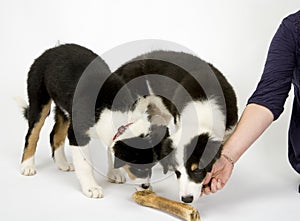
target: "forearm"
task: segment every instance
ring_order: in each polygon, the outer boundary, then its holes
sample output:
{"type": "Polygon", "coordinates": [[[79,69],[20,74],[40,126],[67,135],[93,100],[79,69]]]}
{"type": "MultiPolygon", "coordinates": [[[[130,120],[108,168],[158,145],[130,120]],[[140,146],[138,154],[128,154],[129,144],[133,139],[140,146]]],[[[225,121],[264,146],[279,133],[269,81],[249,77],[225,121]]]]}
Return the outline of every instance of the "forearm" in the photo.
{"type": "Polygon", "coordinates": [[[274,117],[270,110],[262,106],[255,104],[249,104],[245,109],[233,133],[230,137],[225,143],[223,149],[223,153],[232,158],[235,163],[241,156],[257,139],[273,121],[274,117]]]}

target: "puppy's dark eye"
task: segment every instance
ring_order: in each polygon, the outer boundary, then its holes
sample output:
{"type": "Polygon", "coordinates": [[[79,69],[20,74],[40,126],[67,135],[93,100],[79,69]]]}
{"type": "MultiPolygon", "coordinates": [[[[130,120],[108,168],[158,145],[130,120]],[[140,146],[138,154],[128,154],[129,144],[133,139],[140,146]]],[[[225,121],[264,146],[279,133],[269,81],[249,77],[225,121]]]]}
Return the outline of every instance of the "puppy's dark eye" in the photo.
{"type": "Polygon", "coordinates": [[[198,174],[202,174],[204,171],[198,168],[192,171],[192,173],[196,175],[198,174]]]}
{"type": "Polygon", "coordinates": [[[193,171],[189,173],[191,179],[195,181],[197,183],[203,182],[202,181],[205,177],[206,173],[205,170],[202,169],[202,170],[198,168],[199,169],[196,169],[193,171]]]}
{"type": "Polygon", "coordinates": [[[192,175],[199,178],[202,177],[204,178],[206,174],[204,170],[198,169],[194,170],[192,173],[194,174],[192,175]]]}
{"type": "Polygon", "coordinates": [[[177,179],[179,179],[181,175],[181,173],[180,172],[176,170],[175,172],[177,179]]]}

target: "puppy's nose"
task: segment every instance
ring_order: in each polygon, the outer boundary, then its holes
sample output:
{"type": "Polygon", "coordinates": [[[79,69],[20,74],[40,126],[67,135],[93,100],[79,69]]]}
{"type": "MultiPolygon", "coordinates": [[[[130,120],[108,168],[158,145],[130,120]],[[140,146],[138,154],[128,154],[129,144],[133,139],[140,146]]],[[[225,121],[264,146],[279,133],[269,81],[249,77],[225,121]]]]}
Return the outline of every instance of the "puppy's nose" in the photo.
{"type": "Polygon", "coordinates": [[[193,196],[191,195],[187,195],[189,196],[182,196],[181,199],[184,203],[191,203],[193,200],[193,196]]]}
{"type": "Polygon", "coordinates": [[[151,188],[150,187],[150,184],[143,184],[145,183],[141,184],[141,187],[146,190],[147,189],[151,188]]]}

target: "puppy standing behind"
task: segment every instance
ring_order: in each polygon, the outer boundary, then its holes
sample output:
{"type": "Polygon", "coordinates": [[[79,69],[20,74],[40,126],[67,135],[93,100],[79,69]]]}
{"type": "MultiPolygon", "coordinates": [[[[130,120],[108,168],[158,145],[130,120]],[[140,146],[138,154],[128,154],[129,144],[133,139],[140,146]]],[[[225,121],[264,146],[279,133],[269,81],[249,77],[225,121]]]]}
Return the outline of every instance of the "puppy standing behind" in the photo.
{"type": "MultiPolygon", "coordinates": [[[[111,104],[105,101],[113,100],[114,93],[113,89],[107,91],[103,96],[98,98],[98,93],[102,83],[106,80],[111,73],[107,65],[101,58],[91,51],[78,45],[72,44],[66,44],[48,50],[35,60],[29,71],[27,85],[29,102],[29,106],[25,109],[24,114],[28,121],[29,128],[25,140],[25,144],[21,167],[21,174],[28,176],[36,174],[34,156],[40,131],[46,118],[49,114],[51,103],[54,102],[56,106],[55,111],[55,124],[50,135],[50,139],[52,150],[52,156],[58,168],[65,171],[73,170],[73,166],[66,159],[64,151],[64,146],[65,138],[68,137],[72,152],[73,161],[77,176],[80,182],[83,193],[89,197],[98,198],[103,196],[102,188],[97,184],[95,180],[88,150],[88,145],[91,135],[87,134],[99,119],[95,112],[99,113],[111,104]],[[101,98],[105,102],[99,101],[101,98]]],[[[111,164],[109,171],[109,177],[111,181],[120,182],[125,182],[124,178],[118,171],[113,169],[111,164]]],[[[121,82],[116,78],[111,77],[109,81],[114,81],[117,88],[121,82]]],[[[107,130],[107,134],[114,129],[105,124],[107,130]]],[[[113,142],[108,139],[103,141],[109,143],[113,142]]]]}
{"type": "MultiPolygon", "coordinates": [[[[112,182],[121,183],[125,182],[125,178],[118,168],[123,161],[115,157],[114,146],[128,147],[127,142],[141,148],[133,148],[127,151],[132,154],[131,166],[125,168],[131,179],[140,178],[139,182],[144,189],[149,187],[149,181],[151,174],[151,169],[157,161],[154,151],[161,148],[161,141],[153,144],[153,140],[158,140],[157,131],[164,131],[158,135],[165,139],[168,134],[165,126],[157,125],[151,125],[149,119],[151,119],[148,108],[153,102],[159,104],[160,98],[144,99],[143,95],[146,83],[143,79],[137,83],[140,90],[129,90],[126,85],[128,81],[120,75],[110,72],[109,68],[103,60],[90,50],[75,44],[65,44],[46,51],[34,61],[28,74],[27,87],[29,106],[24,108],[24,114],[28,121],[29,128],[25,140],[25,144],[21,166],[21,174],[28,176],[36,174],[34,158],[40,131],[50,111],[51,103],[55,103],[55,124],[50,135],[50,140],[53,158],[58,168],[65,171],[75,170],[83,192],[87,197],[100,198],[104,195],[102,189],[97,183],[93,173],[93,168],[88,148],[91,138],[98,138],[108,146],[108,167],[107,178],[112,182]],[[74,168],[66,159],[64,151],[65,138],[68,137],[73,159],[74,168]]],[[[170,118],[168,113],[162,112],[165,117],[170,118]]]]}
{"type": "MultiPolygon", "coordinates": [[[[29,102],[29,106],[25,109],[24,114],[28,122],[28,131],[25,140],[25,144],[21,166],[21,172],[23,175],[30,176],[36,173],[34,158],[35,153],[40,131],[50,111],[51,103],[54,102],[56,106],[55,111],[55,124],[50,135],[50,140],[52,151],[52,156],[59,170],[68,171],[74,170],[73,165],[67,162],[64,151],[65,138],[68,137],[72,150],[73,160],[77,175],[81,184],[82,189],[85,194],[90,197],[102,197],[102,191],[100,186],[98,186],[93,175],[92,168],[89,164],[89,155],[86,146],[89,140],[88,136],[84,134],[78,134],[77,138],[72,125],[72,116],[78,114],[72,111],[73,101],[75,90],[80,78],[90,63],[96,60],[99,70],[99,74],[110,75],[110,70],[103,60],[90,50],[74,44],[67,44],[50,49],[46,51],[39,57],[35,61],[28,72],[27,89],[29,102]]],[[[89,121],[83,123],[79,128],[83,129],[91,126],[89,121]]]]}

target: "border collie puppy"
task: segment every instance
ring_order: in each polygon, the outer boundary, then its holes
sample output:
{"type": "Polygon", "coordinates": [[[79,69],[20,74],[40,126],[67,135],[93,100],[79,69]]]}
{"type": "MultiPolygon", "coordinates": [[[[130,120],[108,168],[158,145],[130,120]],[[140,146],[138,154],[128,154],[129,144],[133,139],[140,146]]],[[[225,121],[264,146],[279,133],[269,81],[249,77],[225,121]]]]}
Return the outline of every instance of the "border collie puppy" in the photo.
{"type": "MultiPolygon", "coordinates": [[[[232,87],[226,79],[216,68],[197,57],[189,54],[169,51],[155,51],[140,56],[136,58],[119,68],[115,73],[127,82],[134,79],[144,78],[134,88],[136,91],[149,90],[143,94],[151,94],[143,97],[143,101],[148,105],[147,113],[151,113],[149,120],[151,124],[161,124],[165,126],[175,125],[175,131],[168,130],[171,136],[159,136],[164,139],[158,142],[163,143],[152,150],[156,160],[160,161],[164,168],[165,173],[172,167],[175,171],[179,184],[179,194],[182,201],[187,203],[191,203],[199,198],[202,187],[202,182],[207,173],[211,171],[213,163],[220,157],[222,144],[230,134],[235,126],[238,118],[237,111],[236,96],[232,87]]],[[[132,165],[142,163],[142,159],[137,163],[138,158],[131,156],[137,150],[121,142],[114,146],[115,157],[124,161],[124,163],[115,165],[117,167],[124,166],[128,167],[128,161],[132,165]]]]}
{"type": "MultiPolygon", "coordinates": [[[[130,162],[135,163],[143,162],[143,168],[132,166],[127,170],[131,177],[142,178],[146,184],[151,174],[151,168],[154,164],[156,155],[153,151],[160,148],[162,142],[156,142],[158,135],[165,139],[168,134],[167,127],[159,125],[151,125],[148,105],[149,101],[143,98],[145,90],[138,82],[136,90],[129,91],[127,87],[128,79],[124,78],[116,73],[112,74],[109,68],[101,58],[90,50],[75,44],[65,44],[48,50],[35,60],[28,73],[27,88],[29,104],[24,110],[24,114],[28,121],[28,130],[25,140],[25,144],[21,166],[21,174],[28,176],[36,174],[34,156],[40,132],[46,118],[50,112],[51,103],[55,103],[55,124],[50,135],[53,159],[60,170],[67,171],[75,170],[83,192],[87,197],[98,198],[103,196],[102,188],[96,183],[94,175],[88,148],[91,137],[100,138],[102,142],[108,146],[108,179],[112,182],[121,183],[125,182],[125,178],[119,170],[113,167],[121,164],[121,160],[114,162],[114,154],[113,147],[126,146],[138,145],[137,151],[128,150],[132,158],[130,162]],[[66,160],[64,150],[64,144],[67,136],[72,151],[73,165],[66,160]]],[[[145,189],[150,185],[144,185],[145,189]]]]}

